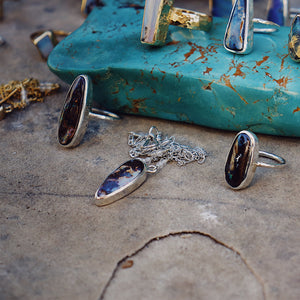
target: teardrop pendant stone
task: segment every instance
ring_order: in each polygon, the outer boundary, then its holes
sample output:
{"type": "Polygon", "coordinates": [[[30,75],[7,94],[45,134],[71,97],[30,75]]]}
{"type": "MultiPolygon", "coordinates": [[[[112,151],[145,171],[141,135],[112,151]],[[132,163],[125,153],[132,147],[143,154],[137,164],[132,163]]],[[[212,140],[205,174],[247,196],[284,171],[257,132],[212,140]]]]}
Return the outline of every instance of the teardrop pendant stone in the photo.
{"type": "Polygon", "coordinates": [[[147,175],[146,170],[145,164],[141,160],[137,159],[133,159],[126,162],[119,167],[110,174],[101,185],[97,191],[95,196],[96,200],[96,205],[100,206],[107,205],[113,202],[122,198],[130,193],[139,187],[145,180],[147,175]]]}
{"type": "Polygon", "coordinates": [[[291,26],[291,30],[289,35],[289,39],[288,48],[289,54],[292,59],[297,62],[300,62],[300,14],[298,14],[294,19],[292,24],[291,26]]]}

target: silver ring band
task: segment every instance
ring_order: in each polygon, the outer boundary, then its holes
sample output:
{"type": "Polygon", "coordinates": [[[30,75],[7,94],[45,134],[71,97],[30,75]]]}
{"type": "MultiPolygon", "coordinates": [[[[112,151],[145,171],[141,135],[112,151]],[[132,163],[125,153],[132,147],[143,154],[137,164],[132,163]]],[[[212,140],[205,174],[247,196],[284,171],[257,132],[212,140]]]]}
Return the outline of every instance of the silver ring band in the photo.
{"type": "Polygon", "coordinates": [[[259,155],[260,157],[264,157],[272,160],[278,163],[276,164],[270,164],[262,162],[257,162],[256,165],[258,167],[272,168],[279,167],[283,167],[286,163],[285,159],[284,159],[281,157],[271,153],[263,151],[259,151],[259,155]]]}
{"type": "Polygon", "coordinates": [[[102,110],[97,108],[92,108],[90,113],[89,111],[89,117],[97,118],[103,120],[118,120],[121,118],[118,115],[108,111],[102,110]]]}
{"type": "Polygon", "coordinates": [[[280,26],[277,24],[271,21],[266,20],[258,18],[254,18],[252,19],[253,23],[254,23],[270,27],[268,28],[255,28],[252,30],[256,33],[269,33],[276,32],[279,30],[280,26]]]}

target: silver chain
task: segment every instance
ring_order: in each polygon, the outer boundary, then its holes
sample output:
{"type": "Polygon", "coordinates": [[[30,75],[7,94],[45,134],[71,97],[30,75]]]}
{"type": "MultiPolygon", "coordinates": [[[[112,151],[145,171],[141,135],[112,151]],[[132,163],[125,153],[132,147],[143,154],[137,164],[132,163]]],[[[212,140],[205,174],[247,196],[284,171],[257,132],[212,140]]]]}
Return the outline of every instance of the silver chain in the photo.
{"type": "Polygon", "coordinates": [[[180,166],[184,165],[191,162],[196,161],[200,164],[204,163],[207,153],[203,149],[198,147],[194,148],[184,145],[182,145],[176,142],[174,136],[168,137],[167,135],[163,136],[161,132],[154,126],[152,126],[147,134],[143,133],[138,133],[130,132],[128,139],[128,145],[134,148],[129,151],[130,158],[139,158],[146,164],[148,173],[155,173],[163,167],[170,161],[175,161],[180,166]]]}

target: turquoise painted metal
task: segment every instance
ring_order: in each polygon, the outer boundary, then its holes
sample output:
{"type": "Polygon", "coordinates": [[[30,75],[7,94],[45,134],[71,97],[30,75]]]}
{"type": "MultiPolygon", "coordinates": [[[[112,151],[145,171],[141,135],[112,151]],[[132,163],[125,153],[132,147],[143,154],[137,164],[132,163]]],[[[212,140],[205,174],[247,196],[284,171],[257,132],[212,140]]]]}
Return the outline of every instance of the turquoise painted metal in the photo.
{"type": "Polygon", "coordinates": [[[300,66],[289,57],[287,47],[289,28],[284,26],[276,33],[265,35],[255,34],[253,51],[248,55],[237,55],[227,52],[222,45],[227,20],[222,18],[214,18],[214,24],[210,33],[170,26],[166,45],[159,48],[141,44],[140,39],[143,11],[139,5],[124,5],[122,1],[105,1],[105,7],[95,8],[80,28],[60,42],[49,56],[48,67],[63,80],[70,84],[78,74],[88,74],[93,80],[94,100],[98,106],[113,111],[187,122],[221,129],[238,131],[244,129],[267,134],[290,136],[300,136],[300,66]]]}

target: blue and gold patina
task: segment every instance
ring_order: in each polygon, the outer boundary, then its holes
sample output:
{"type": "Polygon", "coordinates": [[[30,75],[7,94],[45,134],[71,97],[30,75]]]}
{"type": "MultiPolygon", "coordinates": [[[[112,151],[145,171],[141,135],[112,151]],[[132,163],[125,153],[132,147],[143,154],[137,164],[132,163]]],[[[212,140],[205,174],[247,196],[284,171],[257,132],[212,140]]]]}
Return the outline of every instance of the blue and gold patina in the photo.
{"type": "Polygon", "coordinates": [[[124,1],[106,1],[102,8],[95,8],[80,27],[56,46],[50,55],[48,61],[49,68],[63,80],[70,84],[78,74],[88,74],[93,81],[94,101],[103,108],[113,111],[180,121],[222,129],[238,131],[245,129],[267,134],[291,136],[300,136],[300,78],[299,65],[288,56],[287,46],[289,27],[281,27],[278,32],[268,35],[254,35],[254,50],[247,56],[236,55],[225,51],[222,42],[227,22],[226,18],[214,18],[214,23],[210,32],[190,30],[170,25],[165,46],[157,48],[142,44],[140,40],[143,13],[142,6],[144,2],[135,1],[136,6],[126,5],[124,1]]]}
{"type": "Polygon", "coordinates": [[[289,36],[289,41],[288,46],[289,54],[292,59],[297,62],[300,62],[300,14],[294,18],[291,28],[291,30],[289,36]]]}

